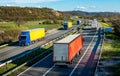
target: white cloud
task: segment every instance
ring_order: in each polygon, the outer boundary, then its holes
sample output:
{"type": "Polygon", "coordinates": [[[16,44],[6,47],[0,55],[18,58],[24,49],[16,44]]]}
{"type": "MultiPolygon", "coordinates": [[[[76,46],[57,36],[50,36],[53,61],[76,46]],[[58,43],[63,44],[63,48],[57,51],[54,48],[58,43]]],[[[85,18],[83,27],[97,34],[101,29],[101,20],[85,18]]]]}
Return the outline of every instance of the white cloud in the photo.
{"type": "Polygon", "coordinates": [[[87,9],[87,7],[83,6],[78,6],[74,9],[77,10],[82,10],[83,11],[87,9]]]}
{"type": "Polygon", "coordinates": [[[41,6],[40,6],[36,6],[34,7],[41,8],[41,6]]]}
{"type": "Polygon", "coordinates": [[[11,4],[7,4],[4,6],[16,6],[12,4],[11,4]]]}
{"type": "Polygon", "coordinates": [[[78,6],[74,9],[76,10],[80,10],[84,11],[90,9],[96,9],[98,7],[94,6],[78,6]]]}
{"type": "Polygon", "coordinates": [[[12,6],[14,5],[6,4],[6,6],[12,6]]]}
{"type": "Polygon", "coordinates": [[[84,10],[88,8],[83,6],[81,7],[80,8],[80,9],[84,9],[84,10]]]}

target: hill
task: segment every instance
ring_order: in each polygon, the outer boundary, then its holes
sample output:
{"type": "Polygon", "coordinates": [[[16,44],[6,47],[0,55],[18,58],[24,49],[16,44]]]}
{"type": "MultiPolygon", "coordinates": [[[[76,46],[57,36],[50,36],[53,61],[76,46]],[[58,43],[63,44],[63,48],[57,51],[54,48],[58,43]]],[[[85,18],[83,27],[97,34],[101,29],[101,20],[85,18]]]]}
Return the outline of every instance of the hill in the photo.
{"type": "Polygon", "coordinates": [[[120,15],[120,13],[114,12],[91,12],[79,11],[64,11],[64,13],[74,15],[83,16],[87,16],[91,17],[94,16],[92,17],[97,16],[101,17],[108,16],[120,15]]]}
{"type": "Polygon", "coordinates": [[[105,17],[113,16],[117,14],[117,15],[120,14],[120,13],[108,12],[92,12],[76,11],[65,11],[63,12],[54,10],[54,9],[43,7],[45,8],[40,8],[24,7],[14,7],[10,6],[12,7],[8,6],[10,7],[6,6],[1,6],[0,9],[0,21],[6,21],[4,20],[8,21],[12,21],[14,20],[21,19],[27,21],[40,20],[40,19],[44,20],[45,19],[60,19],[62,20],[66,17],[70,17],[72,15],[77,15],[83,17],[87,17],[85,16],[90,17],[102,17],[107,16],[105,17]]]}
{"type": "Polygon", "coordinates": [[[20,18],[24,20],[32,20],[47,19],[56,19],[54,18],[59,19],[64,19],[62,18],[66,16],[62,13],[63,12],[52,10],[54,9],[46,8],[34,8],[30,7],[32,8],[24,7],[25,8],[19,7],[9,7],[1,6],[0,9],[0,21],[8,20],[12,20],[10,21],[15,20],[19,18],[20,18]]]}

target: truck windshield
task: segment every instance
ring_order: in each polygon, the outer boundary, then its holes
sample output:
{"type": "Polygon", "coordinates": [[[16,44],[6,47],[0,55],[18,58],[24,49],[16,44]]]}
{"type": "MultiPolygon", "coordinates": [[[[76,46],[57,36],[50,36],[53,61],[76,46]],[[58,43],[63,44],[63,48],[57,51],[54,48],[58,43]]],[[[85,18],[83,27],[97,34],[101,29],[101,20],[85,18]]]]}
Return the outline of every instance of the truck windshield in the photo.
{"type": "Polygon", "coordinates": [[[21,41],[22,40],[25,40],[26,38],[26,36],[20,36],[21,41]]]}

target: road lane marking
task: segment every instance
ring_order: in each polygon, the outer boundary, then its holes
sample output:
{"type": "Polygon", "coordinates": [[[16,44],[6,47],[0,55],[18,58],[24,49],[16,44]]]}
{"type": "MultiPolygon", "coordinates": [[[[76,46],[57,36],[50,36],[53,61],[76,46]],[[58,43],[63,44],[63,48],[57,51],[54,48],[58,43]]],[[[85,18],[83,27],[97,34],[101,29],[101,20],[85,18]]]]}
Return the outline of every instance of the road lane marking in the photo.
{"type": "Polygon", "coordinates": [[[49,70],[45,72],[42,76],[44,76],[50,72],[55,66],[52,66],[49,70]]]}
{"type": "Polygon", "coordinates": [[[95,35],[94,35],[92,40],[89,45],[85,51],[85,52],[80,59],[72,71],[69,76],[73,76],[72,75],[76,69],[83,58],[90,47],[93,41],[97,32],[97,30],[95,34],[95,35]]]}
{"type": "MultiPolygon", "coordinates": [[[[55,66],[52,66],[49,70],[45,72],[42,76],[46,76],[55,66]]],[[[96,31],[94,36],[90,44],[89,43],[89,48],[94,39],[97,32],[98,31],[96,31]]],[[[88,49],[88,48],[87,47],[87,49],[88,49]]]]}
{"type": "Polygon", "coordinates": [[[30,69],[34,66],[41,62],[51,55],[53,54],[51,53],[49,54],[45,57],[36,63],[34,64],[30,67],[24,71],[22,72],[18,75],[16,76],[20,76],[24,73],[30,69]]]}

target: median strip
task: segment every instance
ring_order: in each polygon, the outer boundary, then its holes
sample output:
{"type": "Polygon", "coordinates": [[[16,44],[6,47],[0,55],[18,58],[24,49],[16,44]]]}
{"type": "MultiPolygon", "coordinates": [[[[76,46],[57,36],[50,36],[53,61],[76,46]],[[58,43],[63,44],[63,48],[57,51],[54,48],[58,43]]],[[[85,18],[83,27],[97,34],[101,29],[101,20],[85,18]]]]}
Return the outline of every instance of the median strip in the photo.
{"type": "Polygon", "coordinates": [[[52,52],[51,46],[52,47],[53,46],[53,42],[65,37],[66,36],[70,34],[72,34],[77,31],[73,31],[75,32],[69,32],[65,34],[63,35],[65,36],[62,36],[51,41],[41,46],[40,48],[36,49],[30,53],[20,58],[9,63],[5,65],[0,68],[0,75],[5,75],[5,76],[10,74],[10,76],[16,76],[16,75],[26,69],[27,67],[32,65],[33,64],[47,55],[51,52],[52,52]],[[15,70],[15,74],[13,73],[15,70]],[[11,74],[12,72],[12,75],[11,74]]]}

